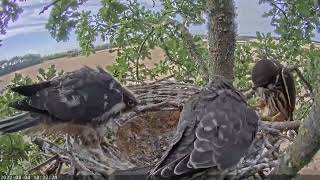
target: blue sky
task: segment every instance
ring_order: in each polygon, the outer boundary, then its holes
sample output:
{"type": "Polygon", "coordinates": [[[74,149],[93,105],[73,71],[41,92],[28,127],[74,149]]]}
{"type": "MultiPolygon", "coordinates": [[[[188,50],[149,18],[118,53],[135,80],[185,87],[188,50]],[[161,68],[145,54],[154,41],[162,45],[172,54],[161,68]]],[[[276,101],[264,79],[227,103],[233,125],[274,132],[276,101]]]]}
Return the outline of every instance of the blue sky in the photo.
{"type": "MultiPolygon", "coordinates": [[[[72,33],[68,42],[56,42],[50,35],[45,28],[46,23],[49,15],[50,10],[45,12],[44,14],[38,15],[38,14],[44,6],[50,2],[49,0],[29,0],[20,4],[24,7],[24,12],[17,21],[9,24],[8,34],[4,35],[0,35],[0,39],[3,39],[3,45],[0,49],[0,60],[9,58],[15,56],[19,56],[30,53],[38,53],[43,55],[50,54],[57,52],[63,52],[72,49],[79,48],[75,35],[72,33]]],[[[273,28],[270,24],[270,19],[261,17],[263,13],[269,9],[269,6],[265,4],[259,5],[257,0],[235,0],[237,16],[238,32],[239,35],[255,35],[256,31],[265,32],[273,32],[273,28]]],[[[99,9],[100,1],[98,0],[90,0],[81,8],[95,12],[99,9]]],[[[190,28],[193,33],[199,33],[203,34],[206,33],[207,28],[206,25],[195,27],[190,28]]],[[[150,0],[139,0],[146,6],[151,8],[152,1],[150,0]]],[[[320,35],[316,33],[316,40],[320,40],[320,35]]]]}

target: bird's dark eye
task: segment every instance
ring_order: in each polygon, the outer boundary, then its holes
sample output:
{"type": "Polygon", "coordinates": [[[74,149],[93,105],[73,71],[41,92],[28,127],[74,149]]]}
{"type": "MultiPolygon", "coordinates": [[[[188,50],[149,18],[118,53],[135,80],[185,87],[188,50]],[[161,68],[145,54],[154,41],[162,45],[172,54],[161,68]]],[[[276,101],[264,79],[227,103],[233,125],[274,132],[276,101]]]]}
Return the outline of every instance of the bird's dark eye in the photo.
{"type": "Polygon", "coordinates": [[[130,100],[129,99],[127,103],[129,107],[130,106],[133,106],[135,104],[134,101],[130,100]]]}

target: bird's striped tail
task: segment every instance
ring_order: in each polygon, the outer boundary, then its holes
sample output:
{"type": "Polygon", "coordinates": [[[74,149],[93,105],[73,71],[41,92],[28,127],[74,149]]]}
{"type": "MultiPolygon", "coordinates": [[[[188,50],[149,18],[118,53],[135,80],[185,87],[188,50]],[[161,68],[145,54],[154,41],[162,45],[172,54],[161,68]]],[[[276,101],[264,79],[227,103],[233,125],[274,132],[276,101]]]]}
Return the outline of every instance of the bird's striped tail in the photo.
{"type": "Polygon", "coordinates": [[[24,113],[22,113],[17,115],[6,118],[7,119],[0,120],[0,134],[4,134],[16,132],[22,130],[38,125],[40,122],[40,116],[33,116],[28,112],[24,113]]]}

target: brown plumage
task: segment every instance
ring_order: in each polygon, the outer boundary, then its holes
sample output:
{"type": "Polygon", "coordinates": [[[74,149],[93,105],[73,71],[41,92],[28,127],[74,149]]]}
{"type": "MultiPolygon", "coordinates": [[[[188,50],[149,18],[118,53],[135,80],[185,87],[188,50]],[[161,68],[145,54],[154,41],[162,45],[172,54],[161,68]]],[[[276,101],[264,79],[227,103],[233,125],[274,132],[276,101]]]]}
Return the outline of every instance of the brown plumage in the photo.
{"type": "Polygon", "coordinates": [[[271,60],[263,59],[256,63],[252,70],[252,80],[254,85],[253,89],[255,90],[256,94],[259,98],[259,107],[261,111],[263,116],[271,117],[271,121],[281,121],[292,120],[293,112],[295,107],[296,95],[295,85],[293,77],[290,71],[276,60],[271,60]]]}

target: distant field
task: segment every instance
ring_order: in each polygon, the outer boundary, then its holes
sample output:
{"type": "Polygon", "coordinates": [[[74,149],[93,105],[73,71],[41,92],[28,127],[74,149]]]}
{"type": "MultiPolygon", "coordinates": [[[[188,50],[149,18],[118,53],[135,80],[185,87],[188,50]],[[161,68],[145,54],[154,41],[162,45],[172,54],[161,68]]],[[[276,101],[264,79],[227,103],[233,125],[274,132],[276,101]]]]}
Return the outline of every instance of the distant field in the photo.
{"type": "MultiPolygon", "coordinates": [[[[53,60],[47,61],[43,63],[28,67],[6,75],[0,77],[0,92],[5,87],[10,84],[10,82],[13,78],[15,73],[20,73],[24,75],[27,75],[33,79],[35,79],[39,68],[47,69],[50,65],[54,64],[58,70],[62,69],[67,72],[73,71],[79,69],[85,65],[90,67],[94,67],[98,65],[104,67],[111,64],[115,62],[116,56],[116,52],[110,53],[108,49],[105,50],[97,51],[96,53],[87,57],[85,56],[70,57],[58,58],[53,60]]],[[[165,55],[163,51],[159,47],[151,51],[152,60],[146,60],[144,61],[147,67],[149,67],[163,59],[165,55]]],[[[256,38],[253,36],[238,36],[237,39],[238,43],[243,43],[249,41],[256,41],[256,38]]],[[[320,42],[314,42],[315,47],[320,48],[320,42]]],[[[204,40],[207,41],[207,39],[204,40]]]]}
{"type": "MultiPolygon", "coordinates": [[[[101,66],[104,67],[111,64],[115,62],[116,56],[116,52],[111,53],[107,50],[101,50],[103,51],[98,51],[94,54],[87,57],[85,56],[80,56],[68,58],[69,57],[60,58],[48,61],[43,63],[28,67],[6,75],[0,77],[0,91],[5,87],[10,84],[10,82],[14,77],[15,73],[19,73],[25,75],[27,75],[33,79],[36,79],[36,75],[38,74],[38,69],[41,68],[45,69],[49,67],[53,64],[55,65],[56,69],[60,70],[62,69],[66,72],[73,71],[79,69],[85,65],[91,67],[101,66]]],[[[164,52],[159,48],[155,48],[157,49],[151,50],[151,55],[152,59],[144,61],[147,67],[154,65],[154,63],[158,62],[164,58],[164,52]]]]}

